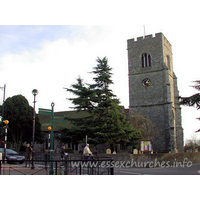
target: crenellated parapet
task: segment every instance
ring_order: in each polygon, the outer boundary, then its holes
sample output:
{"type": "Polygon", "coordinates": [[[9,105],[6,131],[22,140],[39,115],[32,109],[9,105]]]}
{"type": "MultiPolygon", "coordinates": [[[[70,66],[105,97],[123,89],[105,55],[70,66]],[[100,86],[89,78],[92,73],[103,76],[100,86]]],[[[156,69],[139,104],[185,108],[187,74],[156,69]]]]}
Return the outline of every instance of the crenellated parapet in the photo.
{"type": "Polygon", "coordinates": [[[140,37],[137,37],[135,41],[135,38],[131,39],[128,40],[128,48],[131,47],[135,47],[143,45],[148,45],[153,42],[154,43],[160,43],[160,41],[164,41],[162,42],[167,46],[169,47],[167,48],[171,48],[171,45],[165,36],[161,33],[156,33],[155,36],[151,34],[150,35],[146,35],[144,38],[144,36],[140,37]]]}

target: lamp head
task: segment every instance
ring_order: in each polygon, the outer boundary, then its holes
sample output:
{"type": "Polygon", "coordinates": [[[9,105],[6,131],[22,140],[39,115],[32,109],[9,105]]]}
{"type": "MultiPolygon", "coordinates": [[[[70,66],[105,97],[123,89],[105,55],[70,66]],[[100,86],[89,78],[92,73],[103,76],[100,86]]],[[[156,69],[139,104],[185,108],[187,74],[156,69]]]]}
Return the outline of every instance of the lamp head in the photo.
{"type": "Polygon", "coordinates": [[[4,120],[4,122],[6,125],[10,122],[8,120],[4,120]]]}
{"type": "Polygon", "coordinates": [[[37,89],[33,89],[32,92],[32,93],[35,97],[38,93],[38,90],[37,89]]]}

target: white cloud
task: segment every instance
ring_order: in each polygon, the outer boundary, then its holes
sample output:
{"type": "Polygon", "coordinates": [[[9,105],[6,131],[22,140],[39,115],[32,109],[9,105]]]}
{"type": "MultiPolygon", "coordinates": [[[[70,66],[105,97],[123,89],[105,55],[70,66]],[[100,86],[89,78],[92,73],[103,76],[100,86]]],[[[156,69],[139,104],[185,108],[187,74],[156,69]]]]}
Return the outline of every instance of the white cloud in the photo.
{"type": "MultiPolygon", "coordinates": [[[[110,66],[113,67],[114,78],[116,77],[120,75],[119,71],[127,70],[127,66],[119,59],[117,59],[122,52],[126,52],[125,47],[121,48],[123,42],[116,42],[114,37],[111,38],[111,35],[103,39],[105,33],[101,34],[104,30],[100,27],[95,27],[95,30],[90,27],[85,28],[86,39],[78,37],[72,41],[65,39],[60,39],[53,42],[45,42],[41,50],[29,52],[23,52],[20,54],[7,54],[1,58],[1,62],[3,79],[1,80],[1,84],[6,83],[7,85],[6,96],[12,96],[18,94],[22,94],[31,102],[33,97],[31,93],[32,89],[36,88],[40,91],[37,97],[37,107],[44,107],[50,104],[52,100],[56,102],[55,110],[66,110],[69,106],[69,102],[65,100],[70,94],[66,93],[63,87],[70,87],[70,85],[75,83],[79,75],[83,78],[85,82],[91,82],[93,77],[91,74],[88,74],[96,64],[97,56],[101,57],[108,56],[110,66]],[[115,51],[112,51],[114,47],[115,51]]],[[[125,83],[120,83],[114,91],[119,91],[119,87],[125,83]]],[[[116,78],[115,78],[114,82],[117,86],[116,78]]],[[[124,94],[120,96],[124,98],[124,94]]],[[[126,88],[128,83],[126,82],[126,88]]],[[[127,93],[126,98],[127,100],[127,93]]]]}

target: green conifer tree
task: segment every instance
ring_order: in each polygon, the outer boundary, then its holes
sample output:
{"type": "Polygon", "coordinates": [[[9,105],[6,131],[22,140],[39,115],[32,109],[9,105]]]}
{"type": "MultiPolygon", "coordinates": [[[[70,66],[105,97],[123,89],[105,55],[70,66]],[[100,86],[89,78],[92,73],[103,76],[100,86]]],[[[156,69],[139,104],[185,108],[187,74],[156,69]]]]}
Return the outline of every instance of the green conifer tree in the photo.
{"type": "Polygon", "coordinates": [[[72,85],[70,89],[65,88],[70,92],[77,96],[76,98],[69,98],[75,106],[74,108],[79,112],[83,110],[86,111],[84,117],[76,118],[68,118],[74,126],[70,131],[75,132],[83,136],[88,135],[91,140],[96,143],[110,143],[111,152],[115,150],[115,145],[120,143],[124,145],[129,145],[133,144],[137,141],[142,137],[139,130],[134,129],[129,123],[126,119],[125,115],[121,113],[123,108],[119,105],[120,101],[115,96],[109,86],[114,83],[111,79],[112,74],[111,72],[112,68],[108,65],[108,61],[106,57],[102,58],[104,59],[97,58],[97,65],[92,72],[96,76],[92,79],[94,80],[94,84],[84,84],[80,78],[77,79],[77,84],[72,85]]]}

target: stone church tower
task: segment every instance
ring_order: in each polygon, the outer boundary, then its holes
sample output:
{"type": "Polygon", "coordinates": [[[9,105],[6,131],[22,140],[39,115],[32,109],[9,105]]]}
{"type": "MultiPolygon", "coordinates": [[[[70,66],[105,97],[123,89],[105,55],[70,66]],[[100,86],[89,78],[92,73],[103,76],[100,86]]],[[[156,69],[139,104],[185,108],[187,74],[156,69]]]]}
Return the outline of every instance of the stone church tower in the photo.
{"type": "Polygon", "coordinates": [[[157,33],[154,38],[151,34],[144,37],[139,37],[136,41],[133,39],[128,40],[128,56],[129,78],[129,107],[130,111],[137,112],[147,116],[155,123],[159,131],[159,134],[153,142],[153,146],[154,152],[183,152],[183,131],[181,123],[181,109],[178,103],[179,92],[177,88],[177,78],[173,71],[172,52],[171,45],[162,33],[157,33]]]}

